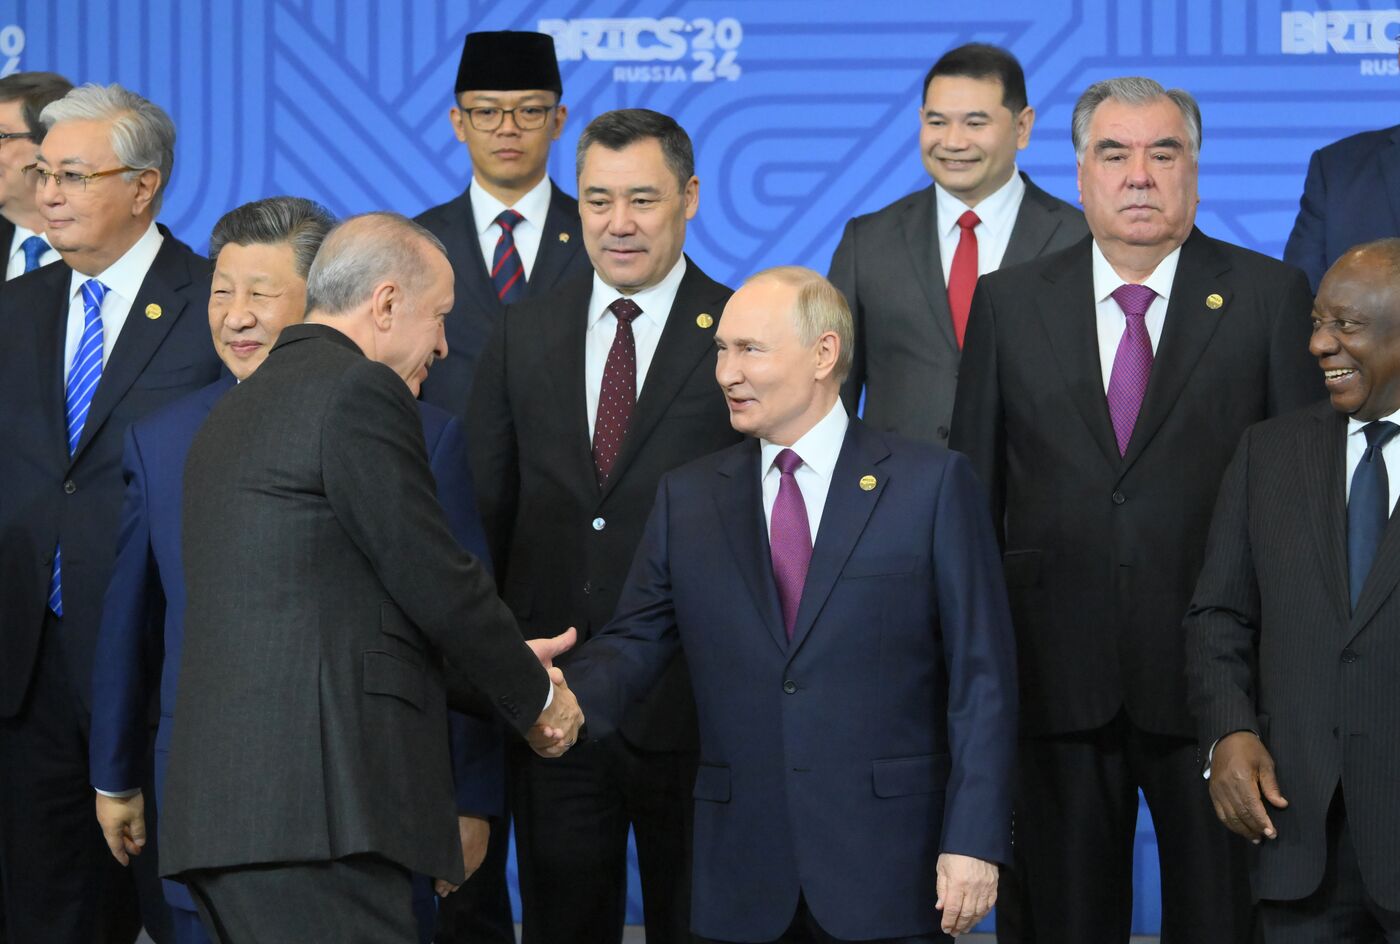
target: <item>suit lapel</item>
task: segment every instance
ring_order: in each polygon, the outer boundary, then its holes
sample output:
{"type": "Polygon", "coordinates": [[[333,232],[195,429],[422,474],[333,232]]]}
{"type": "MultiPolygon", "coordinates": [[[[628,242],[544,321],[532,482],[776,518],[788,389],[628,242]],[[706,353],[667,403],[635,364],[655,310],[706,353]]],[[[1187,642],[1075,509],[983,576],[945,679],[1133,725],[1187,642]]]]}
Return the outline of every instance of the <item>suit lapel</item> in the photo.
{"type": "Polygon", "coordinates": [[[772,569],[771,552],[762,500],[760,474],[761,448],[757,439],[749,439],[731,450],[718,469],[719,484],[715,494],[715,518],[720,522],[734,556],[734,560],[753,599],[756,609],[778,648],[786,652],[788,645],[772,569]]]}
{"type": "Polygon", "coordinates": [[[596,475],[591,452],[591,431],[588,426],[585,364],[586,360],[586,336],[589,302],[592,286],[592,279],[576,279],[557,295],[564,328],[554,336],[554,346],[545,352],[541,362],[544,372],[558,388],[553,401],[569,414],[566,419],[568,443],[567,450],[580,469],[581,481],[596,482],[596,475]]]}
{"type": "Polygon", "coordinates": [[[476,310],[494,316],[502,307],[496,292],[480,247],[480,240],[468,188],[454,203],[453,211],[459,222],[457,226],[449,228],[453,236],[447,245],[449,258],[455,260],[453,265],[462,267],[462,271],[456,272],[458,289],[465,288],[474,299],[470,306],[476,310]]]}
{"type": "Polygon", "coordinates": [[[41,307],[43,314],[30,320],[36,333],[38,358],[35,368],[35,376],[39,386],[39,402],[44,413],[43,422],[60,466],[66,468],[69,462],[67,443],[65,371],[65,342],[70,299],[68,293],[72,272],[69,266],[60,261],[44,269],[47,285],[44,294],[48,297],[41,307]]]}
{"type": "MultiPolygon", "coordinates": [[[[1378,154],[1392,221],[1394,227],[1400,227],[1400,126],[1396,126],[1392,131],[1388,146],[1383,147],[1378,154]]],[[[1391,228],[1391,232],[1397,231],[1391,228]]]]}
{"type": "Polygon", "coordinates": [[[533,297],[550,291],[582,247],[582,243],[577,202],[572,200],[551,183],[551,199],[543,229],[539,248],[527,282],[526,297],[533,297]]]}
{"type": "Polygon", "coordinates": [[[957,345],[947,298],[947,289],[944,281],[939,238],[935,189],[931,185],[906,205],[902,222],[912,270],[925,295],[936,329],[950,347],[956,349],[957,345]]]}
{"type": "Polygon", "coordinates": [[[794,656],[809,634],[866,525],[873,510],[887,484],[887,474],[875,475],[876,483],[872,490],[863,490],[859,484],[862,477],[875,473],[879,463],[889,455],[889,450],[879,438],[867,431],[858,419],[852,418],[834,469],[796,619],[789,657],[794,656]]]}
{"type": "Polygon", "coordinates": [[[1196,229],[1182,246],[1166,316],[1143,403],[1124,457],[1124,471],[1131,466],[1177,403],[1185,384],[1222,319],[1228,316],[1233,299],[1229,283],[1220,277],[1230,269],[1228,261],[1214,247],[1213,243],[1196,229]],[[1209,308],[1205,301],[1209,295],[1219,295],[1224,303],[1217,309],[1209,308]]]}
{"type": "Polygon", "coordinates": [[[1316,425],[1301,432],[1298,450],[1307,493],[1321,498],[1306,503],[1314,537],[1313,544],[1318,555],[1325,583],[1331,594],[1331,604],[1343,623],[1347,621],[1350,610],[1348,565],[1346,547],[1346,504],[1344,483],[1346,459],[1346,418],[1332,409],[1329,401],[1313,408],[1316,425]]]}
{"type": "Polygon", "coordinates": [[[1102,372],[1097,335],[1097,323],[1093,293],[1091,242],[1086,238],[1074,250],[1065,268],[1045,276],[1049,283],[1036,302],[1051,349],[1062,373],[1070,398],[1076,405],[1092,437],[1108,462],[1117,467],[1121,462],[1102,384],[1102,372]]]}
{"type": "Polygon", "coordinates": [[[1060,220],[1047,211],[1044,201],[1046,195],[1022,173],[1026,189],[1021,201],[1010,238],[999,268],[1004,268],[1037,258],[1042,254],[1060,225],[1060,220]]]}
{"type": "MultiPolygon", "coordinates": [[[[1378,551],[1351,619],[1348,633],[1349,641],[1362,631],[1393,592],[1400,577],[1400,518],[1392,512],[1378,551]]],[[[1338,453],[1344,456],[1345,446],[1346,423],[1341,422],[1342,445],[1338,453]]],[[[1346,510],[1343,506],[1338,520],[1345,521],[1346,510]]],[[[1347,587],[1345,572],[1340,587],[1347,587]]]]}

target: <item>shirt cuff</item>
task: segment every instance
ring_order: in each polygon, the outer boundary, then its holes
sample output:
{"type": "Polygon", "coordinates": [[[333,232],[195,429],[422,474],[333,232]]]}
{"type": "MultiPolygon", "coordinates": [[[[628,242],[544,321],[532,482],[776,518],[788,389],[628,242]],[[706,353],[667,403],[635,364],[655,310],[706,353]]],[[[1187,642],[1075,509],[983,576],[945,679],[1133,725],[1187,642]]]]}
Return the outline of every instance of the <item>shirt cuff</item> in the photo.
{"type": "Polygon", "coordinates": [[[549,709],[552,703],[554,695],[554,685],[551,680],[546,700],[542,709],[541,710],[541,714],[549,709]]]}
{"type": "Polygon", "coordinates": [[[136,796],[142,792],[140,788],[136,788],[123,791],[109,791],[93,787],[96,793],[103,796],[120,799],[127,799],[136,796]]]}

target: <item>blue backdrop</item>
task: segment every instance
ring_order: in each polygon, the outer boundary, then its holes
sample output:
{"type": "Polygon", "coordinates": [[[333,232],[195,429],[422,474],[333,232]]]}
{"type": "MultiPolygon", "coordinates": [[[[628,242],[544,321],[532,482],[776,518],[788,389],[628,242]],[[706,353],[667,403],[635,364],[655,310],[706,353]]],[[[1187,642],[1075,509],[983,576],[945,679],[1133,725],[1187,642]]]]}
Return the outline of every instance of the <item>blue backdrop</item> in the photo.
{"type": "MultiPolygon", "coordinates": [[[[461,191],[470,173],[466,154],[446,120],[462,36],[473,29],[540,29],[556,36],[570,118],[549,167],[554,178],[572,190],[574,140],[591,117],[610,108],[642,105],[674,114],[695,139],[702,202],[686,248],[713,276],[732,282],[763,266],[798,262],[825,271],[845,220],[928,184],[915,148],[922,74],[945,49],[974,39],[1006,45],[1022,59],[1039,119],[1019,165],[1052,193],[1076,199],[1068,120],[1074,99],[1090,82],[1113,75],[1144,74],[1195,93],[1205,116],[1198,225],[1212,235],[1278,255],[1290,229],[1310,152],[1337,137],[1395,123],[1400,82],[1395,54],[1400,18],[1393,0],[799,0],[465,0],[451,3],[381,0],[0,0],[0,73],[49,68],[78,81],[121,82],[167,107],[179,129],[178,155],[162,219],[185,241],[202,248],[218,215],[241,202],[279,192],[314,197],[341,214],[387,207],[412,215],[461,191]]],[[[1140,831],[1137,931],[1156,932],[1158,913],[1154,843],[1147,827],[1140,831]]]]}

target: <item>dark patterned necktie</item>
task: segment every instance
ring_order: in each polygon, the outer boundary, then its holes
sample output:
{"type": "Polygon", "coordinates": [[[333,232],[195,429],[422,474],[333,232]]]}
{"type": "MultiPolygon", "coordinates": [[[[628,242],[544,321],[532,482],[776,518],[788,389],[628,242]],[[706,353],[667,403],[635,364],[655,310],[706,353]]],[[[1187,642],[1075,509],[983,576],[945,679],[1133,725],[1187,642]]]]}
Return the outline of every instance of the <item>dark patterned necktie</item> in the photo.
{"type": "Polygon", "coordinates": [[[812,539],[805,503],[794,473],[804,462],[792,449],[783,449],[773,462],[781,474],[780,486],[772,510],[770,522],[770,545],[774,576],[778,592],[787,638],[792,641],[798,611],[812,554],[812,539]]]}
{"type": "Polygon", "coordinates": [[[1400,428],[1390,421],[1371,422],[1362,429],[1367,441],[1367,447],[1353,474],[1348,502],[1348,554],[1350,598],[1354,611],[1378,550],[1390,517],[1391,507],[1389,498],[1388,475],[1382,449],[1384,445],[1400,428]]]}
{"type": "Polygon", "coordinates": [[[637,396],[636,383],[637,365],[635,341],[632,321],[643,312],[636,303],[626,298],[619,298],[607,307],[617,321],[616,333],[607,358],[599,394],[593,441],[593,455],[599,487],[606,485],[621,448],[637,396]]]}
{"type": "Polygon", "coordinates": [[[1116,352],[1107,392],[1107,401],[1120,455],[1125,455],[1147,388],[1153,362],[1151,339],[1145,324],[1145,315],[1157,293],[1145,285],[1123,284],[1111,294],[1125,314],[1125,329],[1116,352]]]}
{"type": "Polygon", "coordinates": [[[526,285],[526,279],[523,264],[514,240],[513,229],[525,218],[512,208],[499,213],[495,221],[501,231],[494,251],[491,278],[500,302],[507,304],[517,301],[522,294],[526,285]]]}

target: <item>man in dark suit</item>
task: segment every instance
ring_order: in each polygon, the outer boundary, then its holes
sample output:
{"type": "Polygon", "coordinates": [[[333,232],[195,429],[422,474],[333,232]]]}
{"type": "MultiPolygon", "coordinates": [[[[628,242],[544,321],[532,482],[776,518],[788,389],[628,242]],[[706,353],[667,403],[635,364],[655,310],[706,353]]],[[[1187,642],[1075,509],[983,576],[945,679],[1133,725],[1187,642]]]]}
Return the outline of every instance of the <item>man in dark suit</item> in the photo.
{"type": "Polygon", "coordinates": [[[1400,464],[1395,415],[1400,409],[1400,239],[1392,238],[1353,248],[1324,277],[1313,311],[1312,350],[1325,377],[1330,400],[1248,429],[1223,480],[1200,580],[1186,621],[1191,694],[1216,811],[1223,823],[1258,846],[1250,868],[1264,939],[1269,944],[1368,944],[1400,940],[1400,820],[1393,801],[1400,776],[1400,706],[1394,684],[1400,672],[1400,603],[1393,592],[1400,577],[1400,531],[1391,526],[1400,477],[1386,472],[1400,464]]]}
{"type": "MultiPolygon", "coordinates": [[[[567,115],[553,39],[545,34],[519,31],[498,31],[467,34],[455,84],[455,103],[449,114],[455,136],[469,148],[473,175],[467,189],[453,200],[425,211],[416,219],[444,243],[455,272],[455,304],[446,324],[449,354],[424,384],[422,399],[464,417],[477,362],[488,337],[507,304],[546,295],[571,278],[589,272],[588,258],[582,246],[577,203],[546,176],[550,149],[563,130],[567,115]]],[[[506,940],[513,940],[513,929],[505,927],[506,940]]],[[[504,896],[503,880],[497,890],[504,896]]]]}
{"type": "Polygon", "coordinates": [[[951,50],[936,62],[925,78],[918,148],[933,184],[874,213],[850,219],[832,260],[829,277],[847,297],[855,321],[856,339],[853,368],[842,395],[853,413],[865,393],[864,419],[874,427],[943,446],[947,443],[960,355],[973,289],[979,275],[1070,246],[1088,233],[1081,212],[1040,189],[1016,168],[1016,152],[1028,145],[1036,113],[1028,104],[1023,70],[1010,51],[976,42],[951,50]]]}
{"type": "Polygon", "coordinates": [[[1353,245],[1400,234],[1400,124],[1389,128],[1359,133],[1342,139],[1312,153],[1299,211],[1284,250],[1284,260],[1304,269],[1315,292],[1328,268],[1353,245]]]}
{"type": "Polygon", "coordinates": [[[0,284],[26,272],[59,259],[59,255],[43,235],[44,221],[37,204],[33,178],[23,170],[33,162],[46,130],[39,116],[49,103],[63,97],[73,86],[65,77],[51,72],[19,72],[0,78],[0,251],[5,252],[5,269],[0,284]]]}
{"type": "Polygon", "coordinates": [[[788,266],[755,275],[729,300],[717,332],[717,376],[736,430],[756,437],[665,475],[614,621],[579,651],[569,671],[596,735],[612,729],[682,648],[691,670],[700,722],[701,760],[695,786],[693,930],[708,940],[751,942],[940,941],[970,930],[996,898],[997,864],[1008,861],[1016,710],[1014,646],[995,542],[974,472],[963,456],[875,431],[847,414],[838,391],[851,362],[852,327],[847,305],[836,288],[812,271],[788,266]]]}
{"type": "MultiPolygon", "coordinates": [[[[326,237],[307,278],[307,324],[286,328],[259,371],[217,401],[190,448],[185,471],[182,549],[187,597],[184,644],[167,783],[161,868],[188,881],[210,934],[220,942],[255,940],[416,941],[408,870],[458,885],[464,876],[447,751],[447,690],[460,699],[470,689],[544,750],[571,744],[581,718],[566,686],[551,686],[477,560],[456,546],[436,498],[414,395],[432,362],[446,353],[442,323],[452,303],[452,270],[432,234],[396,214],[372,214],[347,221],[326,237]]],[[[535,643],[545,663],[562,641],[535,643]]]]}
{"type": "MultiPolygon", "coordinates": [[[[669,116],[631,108],[598,116],[580,136],[577,161],[584,240],[595,274],[571,282],[552,295],[512,306],[496,328],[477,373],[469,417],[473,476],[502,592],[528,636],[552,635],[573,624],[584,639],[609,620],[663,472],[737,441],[713,381],[713,326],[730,292],[683,255],[686,223],[697,211],[699,186],[689,137],[669,116]]],[[[512,761],[511,807],[516,818],[525,940],[534,944],[597,944],[620,940],[624,915],[628,826],[636,833],[648,938],[651,942],[685,941],[688,907],[689,797],[695,769],[695,713],[683,663],[679,658],[621,724],[619,736],[583,746],[561,761],[540,761],[520,750],[512,761]]]]}
{"type": "MultiPolygon", "coordinates": [[[[0,354],[0,661],[0,852],[12,941],[79,942],[131,939],[141,923],[132,906],[131,878],[109,856],[93,817],[87,766],[91,670],[105,587],[112,568],[122,494],[120,459],[125,431],[139,417],[214,380],[220,370],[202,317],[209,297],[209,263],[154,223],[173,161],[174,128],[164,110],[116,85],[82,87],[44,108],[47,131],[33,176],[49,239],[64,259],[14,281],[0,297],[0,320],[7,328],[0,354]]],[[[164,907],[153,870],[141,887],[146,923],[159,933],[164,907]]]]}
{"type": "Polygon", "coordinates": [[[1131,931],[1131,860],[1140,788],[1157,829],[1162,881],[1164,942],[1247,942],[1250,916],[1241,853],[1216,826],[1201,783],[1186,700],[1181,622],[1201,559],[1212,501],[1228,458],[1248,424],[1315,399],[1321,388],[1306,351],[1310,292],[1297,270],[1195,230],[1200,113],[1191,95],[1139,77],[1097,82],[1081,96],[1072,116],[1080,192],[1092,238],[1051,256],[984,277],[974,299],[955,409],[952,447],[968,454],[987,485],[1000,538],[1018,643],[1022,709],[1021,779],[1016,818],[1017,866],[1026,881],[1036,942],[1123,943],[1131,931]]]}

